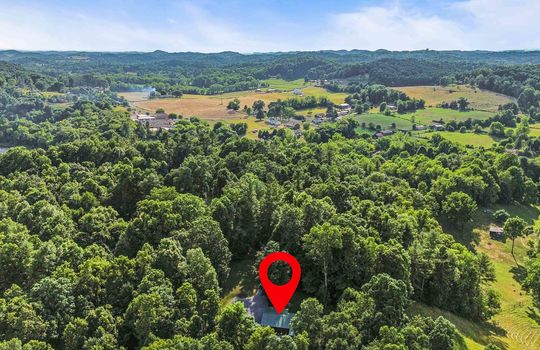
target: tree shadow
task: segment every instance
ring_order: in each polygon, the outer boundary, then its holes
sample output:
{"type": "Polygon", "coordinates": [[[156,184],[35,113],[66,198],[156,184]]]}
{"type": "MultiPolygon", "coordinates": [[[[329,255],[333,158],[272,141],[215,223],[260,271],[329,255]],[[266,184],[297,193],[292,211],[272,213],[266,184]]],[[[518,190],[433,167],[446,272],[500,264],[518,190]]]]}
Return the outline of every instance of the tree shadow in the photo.
{"type": "Polygon", "coordinates": [[[505,341],[507,334],[506,330],[493,321],[477,321],[469,320],[447,311],[432,306],[428,306],[422,303],[414,302],[408,313],[413,315],[418,314],[435,319],[440,316],[444,317],[454,324],[459,331],[461,336],[457,337],[457,344],[459,349],[467,349],[464,337],[468,338],[481,345],[486,346],[491,343],[498,346],[501,349],[508,349],[508,345],[505,341]]]}
{"type": "Polygon", "coordinates": [[[258,285],[255,272],[253,268],[255,259],[255,257],[249,256],[244,259],[231,262],[231,270],[228,279],[223,283],[222,290],[222,296],[225,297],[229,295],[236,297],[245,297],[252,296],[258,285]]]}
{"type": "Polygon", "coordinates": [[[535,321],[538,326],[540,326],[540,314],[537,308],[533,307],[528,307],[527,312],[526,310],[527,315],[531,320],[535,321]]]}
{"type": "Polygon", "coordinates": [[[522,284],[527,275],[527,273],[526,268],[520,265],[516,265],[518,266],[513,266],[510,270],[510,271],[513,275],[513,278],[518,282],[521,284],[522,284]]]}
{"type": "MultiPolygon", "coordinates": [[[[497,346],[501,349],[508,349],[508,345],[502,338],[507,338],[507,331],[492,321],[490,322],[477,322],[478,327],[470,328],[459,328],[460,332],[467,337],[473,340],[477,343],[486,346],[491,343],[497,346]]],[[[467,349],[467,346],[462,348],[467,349]]],[[[464,339],[461,340],[464,342],[464,339]]]]}
{"type": "Polygon", "coordinates": [[[457,242],[465,246],[469,251],[474,251],[477,249],[475,247],[479,244],[480,240],[480,236],[474,231],[475,226],[473,222],[466,223],[463,227],[457,227],[454,223],[450,222],[444,217],[439,217],[438,220],[442,227],[444,232],[452,235],[457,242]]]}

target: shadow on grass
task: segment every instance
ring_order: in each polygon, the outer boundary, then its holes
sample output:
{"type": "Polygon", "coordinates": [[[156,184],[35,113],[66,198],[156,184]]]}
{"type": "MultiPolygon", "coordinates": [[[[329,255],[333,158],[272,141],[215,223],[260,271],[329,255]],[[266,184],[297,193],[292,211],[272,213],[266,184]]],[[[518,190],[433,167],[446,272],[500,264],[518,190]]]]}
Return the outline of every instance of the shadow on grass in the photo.
{"type": "Polygon", "coordinates": [[[540,314],[538,309],[534,307],[528,307],[527,312],[526,310],[527,315],[531,320],[535,321],[538,326],[540,326],[540,314]]]}
{"type": "Polygon", "coordinates": [[[486,346],[491,343],[502,349],[508,349],[508,344],[503,340],[498,338],[505,338],[507,334],[505,329],[492,322],[485,322],[471,321],[447,311],[434,307],[423,304],[415,301],[410,308],[408,313],[411,315],[420,315],[430,317],[434,319],[440,316],[444,317],[454,324],[459,331],[461,336],[457,340],[459,349],[467,349],[464,337],[468,338],[481,345],[486,346]]]}
{"type": "Polygon", "coordinates": [[[526,268],[520,265],[516,266],[513,266],[510,270],[510,271],[513,275],[513,278],[518,282],[521,284],[522,284],[524,280],[527,276],[527,273],[526,268]]]}
{"type": "Polygon", "coordinates": [[[255,272],[254,271],[254,264],[255,258],[250,256],[244,259],[231,262],[231,269],[229,277],[222,286],[222,296],[224,303],[229,302],[236,297],[245,297],[252,296],[258,285],[255,272]]]}
{"type": "Polygon", "coordinates": [[[454,223],[450,222],[443,217],[439,217],[438,220],[443,228],[443,231],[452,235],[456,241],[466,246],[469,250],[473,251],[475,250],[475,246],[479,244],[480,240],[480,236],[475,233],[474,228],[478,227],[477,222],[474,221],[466,224],[462,227],[457,227],[454,223]]]}

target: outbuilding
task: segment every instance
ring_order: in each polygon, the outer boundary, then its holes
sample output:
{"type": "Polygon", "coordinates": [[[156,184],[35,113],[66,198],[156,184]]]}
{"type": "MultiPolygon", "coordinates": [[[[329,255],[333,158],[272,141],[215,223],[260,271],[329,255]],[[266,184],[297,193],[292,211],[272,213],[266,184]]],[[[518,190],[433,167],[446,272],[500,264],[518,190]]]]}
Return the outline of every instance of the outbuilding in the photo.
{"type": "Polygon", "coordinates": [[[490,238],[494,240],[503,241],[504,241],[505,237],[504,234],[504,230],[503,228],[496,225],[491,225],[489,229],[490,238]]]}

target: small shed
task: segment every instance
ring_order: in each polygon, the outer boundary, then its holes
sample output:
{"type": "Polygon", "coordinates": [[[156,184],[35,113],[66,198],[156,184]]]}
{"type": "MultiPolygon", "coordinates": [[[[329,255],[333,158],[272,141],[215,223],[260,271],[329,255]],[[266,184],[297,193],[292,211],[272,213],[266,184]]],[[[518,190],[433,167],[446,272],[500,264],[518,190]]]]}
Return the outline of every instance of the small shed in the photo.
{"type": "Polygon", "coordinates": [[[504,230],[503,228],[496,225],[491,225],[489,229],[490,238],[494,240],[503,241],[504,241],[505,237],[504,234],[504,230]]]}
{"type": "Polygon", "coordinates": [[[289,313],[287,309],[286,309],[280,314],[277,313],[274,308],[270,307],[263,312],[262,318],[260,324],[263,326],[268,326],[273,328],[278,334],[283,335],[292,335],[293,331],[290,325],[290,320],[294,317],[295,313],[289,313]]]}

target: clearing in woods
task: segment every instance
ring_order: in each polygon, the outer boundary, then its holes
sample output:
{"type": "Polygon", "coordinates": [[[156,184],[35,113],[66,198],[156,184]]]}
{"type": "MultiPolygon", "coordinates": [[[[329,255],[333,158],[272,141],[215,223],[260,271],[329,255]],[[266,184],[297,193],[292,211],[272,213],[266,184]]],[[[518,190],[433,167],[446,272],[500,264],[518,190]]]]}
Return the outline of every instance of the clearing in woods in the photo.
{"type": "Polygon", "coordinates": [[[414,113],[405,114],[404,116],[408,118],[414,116],[415,122],[420,124],[429,125],[436,121],[442,120],[446,122],[453,120],[460,121],[464,121],[468,119],[477,120],[481,120],[486,119],[495,115],[495,113],[486,111],[476,110],[461,112],[454,110],[450,109],[438,108],[427,108],[418,110],[414,113]]]}
{"type": "MultiPolygon", "coordinates": [[[[244,113],[241,110],[234,113],[229,113],[226,107],[228,102],[237,97],[240,101],[241,109],[245,106],[251,107],[256,100],[263,100],[267,105],[271,102],[290,98],[297,97],[290,92],[272,92],[268,93],[264,92],[245,91],[241,92],[235,92],[218,95],[196,95],[186,94],[179,98],[152,99],[144,98],[142,93],[119,93],[134,106],[142,111],[153,112],[159,108],[163,108],[168,113],[176,113],[185,117],[190,117],[195,116],[210,122],[225,121],[239,121],[245,117],[244,113]]],[[[332,93],[320,87],[309,86],[302,89],[304,96],[326,96],[333,102],[338,104],[343,103],[347,94],[343,93],[332,93]]],[[[298,111],[301,113],[306,111],[298,111]]]]}
{"type": "Polygon", "coordinates": [[[443,132],[425,133],[430,137],[437,133],[449,140],[466,145],[477,146],[490,147],[497,141],[490,136],[486,134],[478,134],[471,132],[461,133],[458,131],[454,132],[442,131],[443,132]]]}
{"type": "Polygon", "coordinates": [[[497,281],[490,286],[501,294],[501,312],[494,317],[491,321],[482,323],[469,321],[445,311],[419,303],[414,303],[410,310],[411,314],[420,314],[435,317],[442,315],[446,317],[456,325],[462,337],[462,342],[458,344],[460,349],[482,350],[487,344],[492,343],[506,350],[535,350],[540,349],[540,311],[532,305],[532,299],[521,287],[519,281],[523,276],[527,250],[529,237],[516,240],[515,253],[519,266],[514,261],[511,255],[511,241],[501,242],[490,239],[488,231],[489,225],[494,222],[491,214],[498,209],[504,209],[512,216],[519,216],[531,223],[538,218],[540,211],[537,207],[529,207],[521,205],[513,205],[509,206],[495,206],[489,209],[481,208],[471,223],[461,232],[456,232],[446,227],[445,230],[452,233],[458,241],[467,245],[479,252],[485,253],[494,264],[497,281]],[[479,237],[473,234],[473,228],[479,229],[479,237]]]}
{"type": "Polygon", "coordinates": [[[385,115],[382,113],[376,112],[371,113],[365,113],[356,115],[355,118],[360,124],[365,123],[367,127],[371,123],[375,125],[375,126],[380,125],[384,129],[390,129],[392,124],[394,123],[398,129],[412,130],[413,123],[404,115],[395,114],[390,116],[385,115]]]}
{"type": "MultiPolygon", "coordinates": [[[[238,123],[243,122],[248,124],[247,137],[252,138],[257,138],[257,131],[263,129],[270,129],[264,121],[258,121],[253,116],[249,117],[242,111],[244,106],[251,107],[256,100],[263,100],[267,107],[270,102],[298,97],[290,91],[265,92],[264,88],[262,92],[248,91],[235,92],[218,95],[200,95],[186,94],[179,98],[148,99],[149,94],[142,92],[134,92],[118,93],[123,97],[140,113],[151,113],[162,107],[168,113],[176,113],[186,118],[194,116],[213,124],[217,122],[238,123]],[[227,110],[227,103],[237,97],[240,101],[241,110],[235,112],[227,110]]],[[[290,82],[278,79],[266,80],[269,84],[270,88],[289,89],[300,87],[304,96],[327,97],[333,102],[337,104],[343,103],[348,94],[330,92],[323,88],[304,84],[303,79],[290,82]]],[[[310,115],[325,112],[326,108],[315,108],[297,111],[297,114],[310,115]]]]}
{"type": "Polygon", "coordinates": [[[426,101],[426,107],[435,107],[443,102],[449,102],[457,100],[461,97],[466,98],[470,103],[470,107],[482,111],[497,112],[498,106],[515,101],[515,99],[505,95],[463,85],[452,85],[447,87],[437,86],[417,86],[395,87],[394,89],[402,91],[412,98],[423,99],[426,101]]]}

